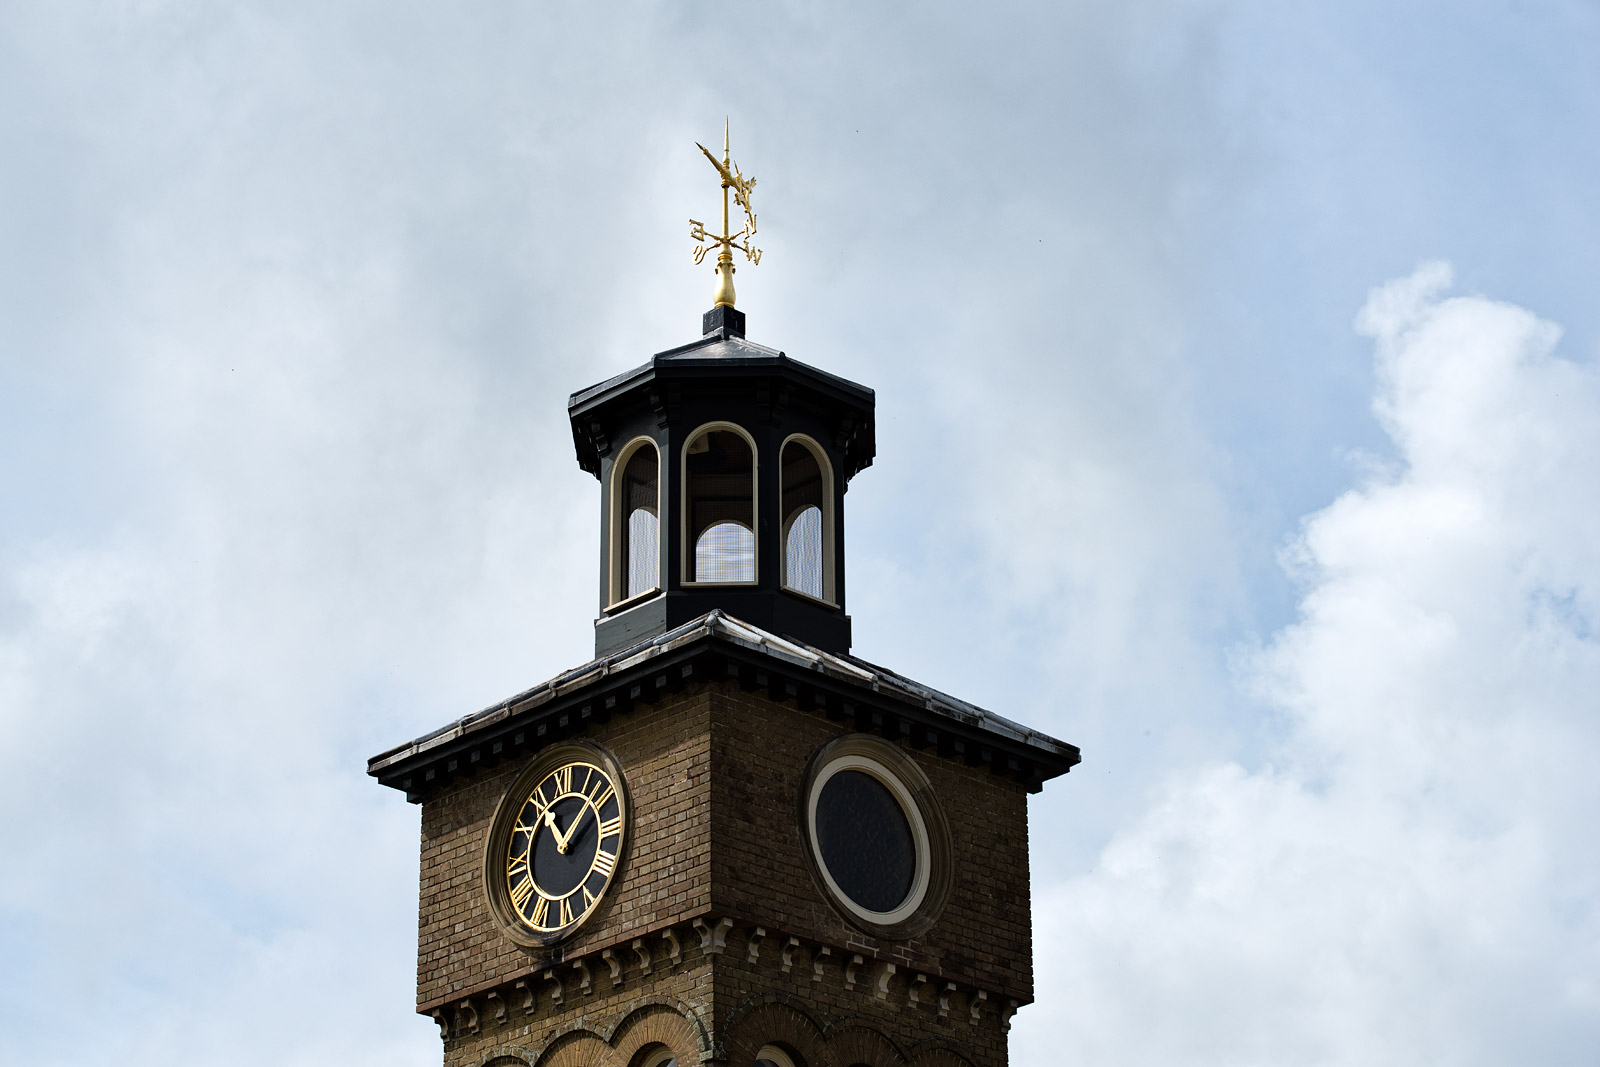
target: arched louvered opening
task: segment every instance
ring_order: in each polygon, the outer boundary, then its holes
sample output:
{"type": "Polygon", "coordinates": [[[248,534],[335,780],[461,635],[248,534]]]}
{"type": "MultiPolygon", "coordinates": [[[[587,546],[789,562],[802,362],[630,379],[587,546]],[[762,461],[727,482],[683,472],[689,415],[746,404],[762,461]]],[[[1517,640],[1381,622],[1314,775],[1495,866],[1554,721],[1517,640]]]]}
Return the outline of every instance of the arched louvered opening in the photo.
{"type": "Polygon", "coordinates": [[[729,424],[712,424],[692,437],[685,450],[685,521],[688,549],[684,563],[686,583],[748,583],[756,581],[755,536],[755,450],[749,438],[729,424]]]}
{"type": "Polygon", "coordinates": [[[783,583],[786,588],[825,601],[833,602],[831,469],[823,451],[810,438],[792,437],[784,444],[781,457],[781,526],[783,541],[783,583]]]}
{"type": "Polygon", "coordinates": [[[659,455],[654,444],[645,438],[635,442],[615,468],[612,519],[614,528],[611,602],[620,603],[660,589],[660,472],[659,455]]]}

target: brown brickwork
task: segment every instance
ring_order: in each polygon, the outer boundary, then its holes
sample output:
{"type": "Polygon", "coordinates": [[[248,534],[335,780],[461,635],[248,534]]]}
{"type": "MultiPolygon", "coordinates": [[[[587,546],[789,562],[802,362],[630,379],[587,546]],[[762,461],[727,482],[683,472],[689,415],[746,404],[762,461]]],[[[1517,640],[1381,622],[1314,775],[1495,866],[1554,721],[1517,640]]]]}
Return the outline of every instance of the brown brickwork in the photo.
{"type": "Polygon", "coordinates": [[[503,793],[532,757],[510,761],[449,786],[423,803],[417,1009],[440,1023],[447,1067],[549,1064],[553,1067],[631,1067],[658,1044],[671,1048],[681,1064],[719,1063],[749,1067],[759,1047],[773,1041],[792,1051],[798,1067],[1004,1067],[1009,1016],[1032,996],[1025,789],[1014,781],[902,744],[931,782],[954,842],[953,875],[948,904],[931,927],[912,941],[875,940],[844,920],[820,889],[807,861],[798,800],[808,762],[819,747],[854,727],[730,683],[700,683],[583,731],[582,738],[610,751],[627,778],[633,826],[622,868],[598,914],[556,950],[521,949],[504,935],[489,909],[483,886],[484,845],[503,793]]]}
{"type": "Polygon", "coordinates": [[[950,827],[954,847],[952,892],[940,919],[920,937],[905,942],[881,941],[857,930],[840,915],[818,886],[806,858],[799,799],[808,760],[820,746],[850,729],[818,712],[802,713],[791,704],[776,704],[761,693],[726,687],[712,701],[713,910],[898,963],[900,968],[941,974],[1026,1003],[1032,996],[1026,793],[1022,786],[984,770],[902,746],[928,776],[950,827]]]}
{"type": "MultiPolygon", "coordinates": [[[[709,907],[710,881],[709,696],[692,691],[652,706],[645,706],[591,730],[584,737],[610,751],[626,775],[632,809],[633,829],[620,874],[597,913],[559,953],[570,958],[606,943],[623,942],[709,907]]],[[[423,804],[418,957],[418,1008],[425,1013],[464,994],[496,985],[544,967],[555,955],[521,949],[504,936],[490,911],[484,891],[483,868],[485,844],[493,816],[506,788],[529,760],[505,764],[462,784],[423,804]]]]}

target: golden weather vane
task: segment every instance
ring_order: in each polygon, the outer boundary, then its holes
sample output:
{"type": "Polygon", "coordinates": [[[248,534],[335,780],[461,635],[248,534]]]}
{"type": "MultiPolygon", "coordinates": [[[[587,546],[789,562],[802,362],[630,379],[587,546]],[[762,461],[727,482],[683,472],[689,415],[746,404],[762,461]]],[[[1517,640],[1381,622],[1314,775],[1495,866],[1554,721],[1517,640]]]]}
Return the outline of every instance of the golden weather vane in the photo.
{"type": "Polygon", "coordinates": [[[728,124],[725,119],[724,147],[721,161],[702,145],[696,144],[721,175],[722,201],[722,233],[707,233],[703,223],[691,218],[691,238],[699,243],[694,250],[694,262],[699,265],[714,246],[719,249],[716,265],[717,282],[714,292],[714,306],[735,306],[735,293],[732,278],[734,272],[732,251],[736,248],[745,253],[749,263],[759,264],[763,252],[754,246],[751,239],[757,230],[757,220],[751,206],[750,195],[757,179],[743,175],[731,158],[729,150],[728,124]],[[736,204],[743,209],[747,221],[743,229],[735,233],[730,231],[729,210],[730,191],[736,204]]]}

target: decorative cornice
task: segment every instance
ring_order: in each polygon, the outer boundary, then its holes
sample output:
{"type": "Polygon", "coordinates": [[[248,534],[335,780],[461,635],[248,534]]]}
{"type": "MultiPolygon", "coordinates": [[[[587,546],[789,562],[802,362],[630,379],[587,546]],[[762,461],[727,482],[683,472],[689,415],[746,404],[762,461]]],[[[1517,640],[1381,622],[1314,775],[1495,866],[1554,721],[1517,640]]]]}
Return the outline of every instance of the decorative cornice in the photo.
{"type": "MultiPolygon", "coordinates": [[[[660,929],[646,936],[621,940],[554,963],[536,965],[521,976],[463,994],[459,993],[418,1006],[418,1013],[434,1019],[445,1042],[504,1031],[506,1038],[532,1024],[553,1035],[584,1027],[607,1039],[620,1023],[645,1003],[666,1002],[652,992],[650,986],[695,966],[714,965],[718,956],[782,975],[806,972],[817,986],[831,986],[861,999],[862,1007],[923,1013],[949,1026],[994,1027],[1007,1032],[1013,1015],[1022,1001],[939,973],[886,958],[866,946],[829,944],[724,916],[708,914],[660,929]],[[606,1014],[614,1017],[610,1026],[596,1030],[591,1007],[595,997],[632,989],[637,994],[606,1014]]],[[[702,1028],[704,1023],[683,1003],[667,998],[702,1028]]]]}

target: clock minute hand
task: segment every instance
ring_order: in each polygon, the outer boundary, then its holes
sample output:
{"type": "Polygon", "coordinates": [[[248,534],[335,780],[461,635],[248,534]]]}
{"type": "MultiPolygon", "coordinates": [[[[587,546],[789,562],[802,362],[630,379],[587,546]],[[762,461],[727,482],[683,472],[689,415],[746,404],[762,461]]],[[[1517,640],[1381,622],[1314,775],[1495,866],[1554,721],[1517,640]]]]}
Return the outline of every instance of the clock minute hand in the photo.
{"type": "Polygon", "coordinates": [[[566,836],[558,842],[559,851],[564,854],[567,852],[572,839],[591,807],[587,803],[569,826],[566,836]]]}

